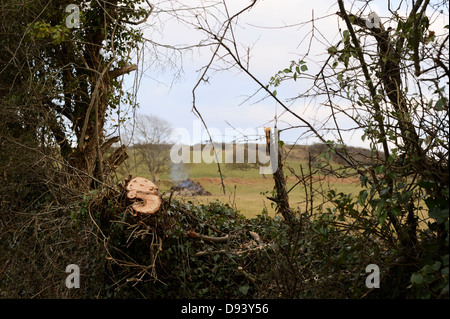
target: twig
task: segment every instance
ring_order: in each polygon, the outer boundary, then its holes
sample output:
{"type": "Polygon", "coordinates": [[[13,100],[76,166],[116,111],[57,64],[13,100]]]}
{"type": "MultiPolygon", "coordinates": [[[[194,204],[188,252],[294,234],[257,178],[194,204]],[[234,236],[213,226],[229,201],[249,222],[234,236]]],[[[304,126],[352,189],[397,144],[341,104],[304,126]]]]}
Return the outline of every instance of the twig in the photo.
{"type": "Polygon", "coordinates": [[[214,237],[200,234],[194,231],[190,231],[189,233],[188,231],[188,236],[191,238],[203,240],[212,242],[217,243],[226,243],[232,239],[232,236],[229,236],[228,234],[222,237],[214,237]]]}

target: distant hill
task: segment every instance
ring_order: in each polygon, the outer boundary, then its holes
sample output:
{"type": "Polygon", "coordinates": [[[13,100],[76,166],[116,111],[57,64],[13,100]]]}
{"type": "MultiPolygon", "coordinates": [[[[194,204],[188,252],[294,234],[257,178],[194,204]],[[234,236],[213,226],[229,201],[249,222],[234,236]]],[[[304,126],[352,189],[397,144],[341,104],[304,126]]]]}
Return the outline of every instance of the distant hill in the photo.
{"type": "MultiPolygon", "coordinates": [[[[359,147],[345,146],[345,153],[343,149],[336,149],[335,153],[330,152],[330,162],[344,165],[348,163],[341,157],[352,158],[356,163],[363,164],[373,163],[375,159],[372,157],[371,150],[359,147]]],[[[318,144],[306,145],[284,145],[284,149],[287,153],[287,160],[302,161],[308,160],[309,156],[313,159],[317,159],[321,154],[327,151],[328,147],[326,144],[316,143],[318,144]]],[[[380,152],[379,156],[383,156],[380,152]]]]}
{"type": "MultiPolygon", "coordinates": [[[[290,161],[307,161],[310,157],[315,162],[320,156],[320,155],[326,152],[328,148],[327,144],[319,143],[309,145],[301,145],[297,144],[293,145],[287,144],[283,145],[283,151],[286,157],[285,160],[290,161]]],[[[350,158],[361,165],[372,163],[376,160],[376,155],[372,155],[370,150],[365,148],[350,146],[346,146],[345,151],[341,148],[336,148],[334,152],[328,152],[329,158],[331,163],[344,165],[348,163],[341,157],[350,158]]],[[[215,147],[223,150],[223,162],[225,162],[225,156],[229,156],[226,152],[232,149],[236,153],[236,145],[234,145],[223,143],[214,143],[215,147]]],[[[236,144],[243,146],[244,150],[244,158],[247,164],[248,149],[257,149],[257,144],[236,144]]],[[[205,144],[197,144],[189,147],[191,153],[199,150],[203,150],[205,146],[209,146],[211,144],[205,144]]],[[[159,147],[160,150],[166,150],[168,153],[173,145],[167,144],[162,147],[159,147]]],[[[129,154],[132,155],[133,145],[129,149],[129,154]]],[[[378,156],[382,156],[383,154],[379,152],[378,156]]]]}

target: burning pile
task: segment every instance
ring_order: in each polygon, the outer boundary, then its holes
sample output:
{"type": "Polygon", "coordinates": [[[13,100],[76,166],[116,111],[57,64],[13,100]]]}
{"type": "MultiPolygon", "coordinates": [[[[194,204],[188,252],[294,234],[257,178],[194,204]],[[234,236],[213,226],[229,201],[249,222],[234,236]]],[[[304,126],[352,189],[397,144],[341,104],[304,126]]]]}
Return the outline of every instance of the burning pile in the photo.
{"type": "Polygon", "coordinates": [[[173,191],[173,195],[186,196],[206,196],[211,195],[211,193],[205,190],[201,184],[197,182],[197,183],[188,178],[186,179],[181,181],[175,186],[170,189],[173,191]]]}

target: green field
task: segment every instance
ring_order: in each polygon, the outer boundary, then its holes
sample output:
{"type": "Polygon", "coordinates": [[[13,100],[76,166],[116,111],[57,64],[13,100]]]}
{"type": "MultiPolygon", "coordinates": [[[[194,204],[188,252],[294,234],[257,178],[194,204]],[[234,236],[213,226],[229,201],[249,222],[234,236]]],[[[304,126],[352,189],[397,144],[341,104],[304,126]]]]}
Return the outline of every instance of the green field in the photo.
{"type": "MultiPolygon", "coordinates": [[[[272,175],[261,175],[257,167],[241,169],[238,164],[223,163],[220,165],[225,187],[224,195],[217,163],[197,163],[181,164],[182,177],[188,177],[195,182],[199,182],[212,195],[208,196],[184,197],[179,199],[196,203],[206,203],[217,200],[231,205],[241,212],[246,217],[252,217],[262,213],[264,209],[272,216],[276,213],[272,201],[265,196],[271,196],[274,184],[272,175]]],[[[312,189],[314,196],[313,206],[316,208],[321,207],[329,207],[325,196],[328,189],[333,189],[339,192],[356,194],[361,190],[358,178],[339,179],[332,177],[325,177],[317,172],[313,177],[312,189]]],[[[287,167],[291,167],[297,176],[301,176],[301,170],[306,176],[309,172],[308,157],[305,147],[299,147],[289,154],[284,167],[285,174],[287,178],[287,186],[288,190],[297,183],[298,179],[287,167]]],[[[151,178],[148,170],[139,160],[139,156],[131,150],[127,165],[118,169],[119,176],[126,175],[139,176],[151,178]]],[[[311,195],[310,181],[308,178],[306,191],[304,184],[300,183],[289,192],[289,197],[291,208],[298,208],[302,211],[311,209],[310,203],[308,208],[305,203],[305,194],[311,195]]],[[[159,182],[160,192],[166,196],[170,193],[170,189],[175,183],[172,175],[168,172],[159,176],[159,182]]],[[[333,163],[327,168],[336,168],[340,165],[333,163]]],[[[317,162],[317,153],[315,155],[316,163],[311,163],[313,167],[317,162]]]]}

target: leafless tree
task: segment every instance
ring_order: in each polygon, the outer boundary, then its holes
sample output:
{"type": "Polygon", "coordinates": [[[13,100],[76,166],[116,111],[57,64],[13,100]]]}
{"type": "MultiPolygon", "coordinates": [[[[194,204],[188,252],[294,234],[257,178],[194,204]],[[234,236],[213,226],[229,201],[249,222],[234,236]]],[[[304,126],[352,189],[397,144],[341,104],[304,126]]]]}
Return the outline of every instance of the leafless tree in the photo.
{"type": "Polygon", "coordinates": [[[171,167],[169,152],[170,145],[171,125],[167,120],[153,115],[137,115],[135,128],[133,136],[131,140],[133,147],[136,151],[134,156],[136,156],[136,163],[139,165],[145,165],[151,175],[151,177],[154,182],[158,182],[160,175],[170,171],[171,167]]]}

